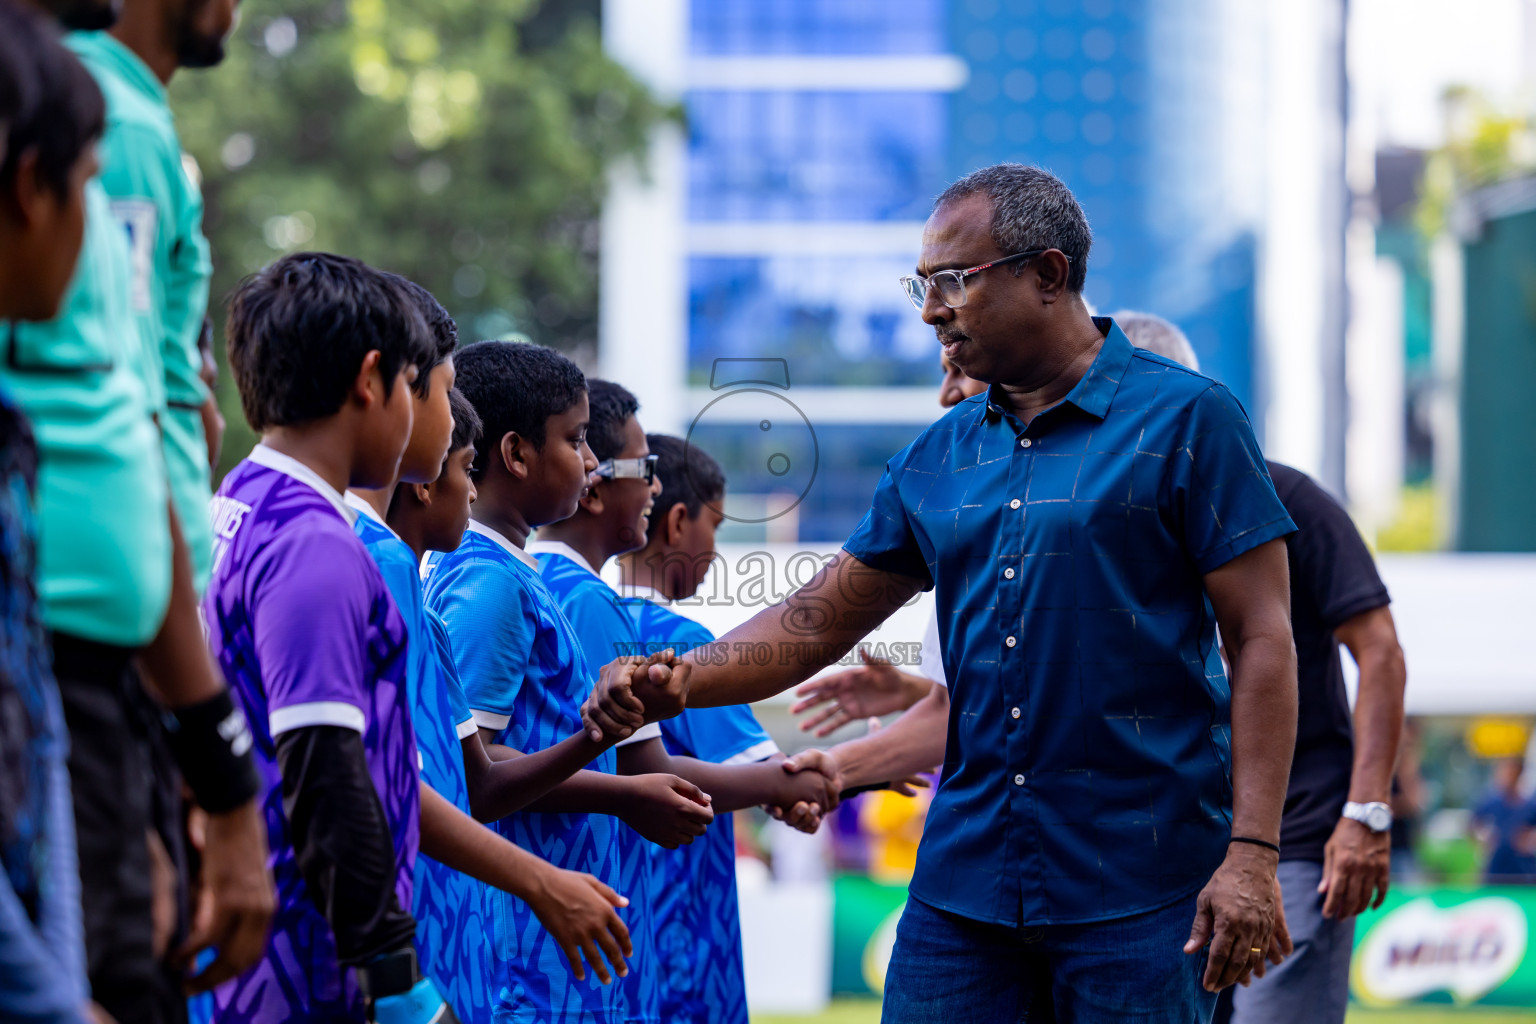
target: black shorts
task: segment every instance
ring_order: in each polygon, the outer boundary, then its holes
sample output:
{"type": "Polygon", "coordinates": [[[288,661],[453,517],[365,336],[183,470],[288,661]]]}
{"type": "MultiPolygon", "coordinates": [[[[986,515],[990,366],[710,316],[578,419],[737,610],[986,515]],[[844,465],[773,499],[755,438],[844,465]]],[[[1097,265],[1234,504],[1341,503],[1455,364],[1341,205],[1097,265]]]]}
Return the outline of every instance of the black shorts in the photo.
{"type": "Polygon", "coordinates": [[[56,633],[52,638],[54,666],[70,736],[69,768],[72,780],[88,974],[94,999],[121,1021],[184,1022],[186,1002],[180,991],[180,974],[155,957],[153,946],[152,889],[148,834],[159,833],[178,875],[177,923],[171,949],[184,935],[186,918],[184,836],[180,818],[180,780],[165,744],[157,707],[144,691],[135,667],[135,651],[56,633]]]}

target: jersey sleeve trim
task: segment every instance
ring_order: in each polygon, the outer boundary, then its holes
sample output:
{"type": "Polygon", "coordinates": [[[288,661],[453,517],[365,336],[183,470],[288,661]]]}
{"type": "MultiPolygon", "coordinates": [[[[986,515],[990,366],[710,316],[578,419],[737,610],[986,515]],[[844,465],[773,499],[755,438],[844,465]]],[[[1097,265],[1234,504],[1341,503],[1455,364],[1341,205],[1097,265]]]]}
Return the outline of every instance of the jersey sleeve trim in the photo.
{"type": "Polygon", "coordinates": [[[662,731],[659,723],[649,723],[644,725],[629,737],[615,744],[615,748],[623,747],[653,739],[658,739],[662,737],[662,731]]]}
{"type": "Polygon", "coordinates": [[[726,759],[720,763],[727,766],[755,763],[766,759],[780,753],[780,749],[773,739],[763,739],[750,747],[726,759]]]}
{"type": "Polygon", "coordinates": [[[498,732],[507,728],[511,719],[510,714],[502,714],[480,709],[471,709],[472,721],[476,727],[490,729],[498,732]]]}
{"type": "Polygon", "coordinates": [[[458,723],[456,727],[456,734],[459,740],[467,739],[474,736],[478,728],[477,721],[473,715],[469,718],[458,723]]]}
{"type": "Polygon", "coordinates": [[[269,730],[274,737],[287,731],[316,726],[332,726],[349,729],[360,734],[366,732],[366,716],[362,709],[342,701],[317,701],[273,709],[269,715],[269,730]]]}

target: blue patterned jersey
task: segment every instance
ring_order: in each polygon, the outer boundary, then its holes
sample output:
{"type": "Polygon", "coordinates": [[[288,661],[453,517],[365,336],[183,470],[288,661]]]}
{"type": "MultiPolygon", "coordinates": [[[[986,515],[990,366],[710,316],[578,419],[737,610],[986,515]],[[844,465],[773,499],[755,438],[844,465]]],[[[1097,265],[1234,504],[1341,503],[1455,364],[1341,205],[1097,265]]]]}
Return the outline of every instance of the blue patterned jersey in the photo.
{"type": "MultiPolygon", "coordinates": [[[[474,729],[457,677],[450,683],[443,679],[436,644],[423,600],[418,562],[411,548],[377,517],[375,509],[349,493],[347,503],[360,513],[354,528],[378,566],[406,624],[408,636],[407,684],[423,782],[463,812],[469,814],[468,794],[460,740],[474,729]]],[[[421,854],[415,863],[413,912],[417,923],[416,943],[422,966],[463,1022],[490,1021],[489,963],[483,938],[468,941],[475,932],[484,933],[480,922],[485,900],[482,883],[421,854]]]]}
{"type": "MultiPolygon", "coordinates": [[[[575,630],[594,672],[618,656],[637,653],[640,639],[619,597],[578,554],[562,543],[539,542],[529,546],[539,559],[541,577],[575,630]]],[[[619,823],[619,882],[616,888],[631,901],[620,913],[630,932],[634,954],[629,975],[614,982],[621,990],[627,1021],[654,1024],[659,1020],[661,997],[658,964],[654,949],[652,863],[659,848],[626,825],[619,823]]],[[[661,736],[658,728],[648,726],[629,741],[661,736]]]]}
{"type": "MultiPolygon", "coordinates": [[[[718,813],[705,834],[689,845],[670,850],[657,848],[654,861],[653,914],[657,957],[661,979],[661,1018],[669,1024],[747,1024],[748,1020],[736,884],[733,815],[718,813]]],[[[692,708],[662,723],[663,739],[672,754],[723,764],[745,764],[778,754],[778,748],[746,705],[715,708],[692,708]]],[[[646,650],[673,648],[679,655],[716,640],[707,628],[666,606],[662,597],[647,589],[625,603],[646,650]]]]}
{"type": "Polygon", "coordinates": [[[412,907],[413,874],[418,840],[420,775],[409,705],[406,626],[377,567],[352,529],[353,512],[327,483],[298,461],[260,445],[225,478],[213,502],[214,572],[202,606],[215,656],[251,726],[278,903],[264,955],[254,967],[216,990],[214,1019],[222,1024],[262,1024],[292,1021],[363,1020],[361,1001],[352,972],[340,969],[332,929],[308,894],[284,813],[275,738],[286,730],[317,726],[347,727],[360,732],[369,772],[391,829],[396,870],[395,891],[401,907],[412,907]]]}
{"type": "MultiPolygon", "coordinates": [[[[499,534],[473,521],[457,551],[429,555],[426,571],[426,601],[444,624],[476,725],[496,731],[496,741],[525,753],[547,748],[581,730],[580,707],[594,683],[573,629],[538,575],[537,562],[499,534]]],[[[604,987],[589,969],[586,981],[576,981],[562,952],[524,902],[494,890],[489,901],[494,1019],[499,1024],[622,1024],[625,1018],[616,985],[604,987]]],[[[496,830],[522,847],[560,867],[589,873],[622,892],[619,876],[618,821],[606,815],[521,812],[495,822],[496,830]]],[[[608,750],[590,767],[612,774],[617,758],[608,750]]]]}

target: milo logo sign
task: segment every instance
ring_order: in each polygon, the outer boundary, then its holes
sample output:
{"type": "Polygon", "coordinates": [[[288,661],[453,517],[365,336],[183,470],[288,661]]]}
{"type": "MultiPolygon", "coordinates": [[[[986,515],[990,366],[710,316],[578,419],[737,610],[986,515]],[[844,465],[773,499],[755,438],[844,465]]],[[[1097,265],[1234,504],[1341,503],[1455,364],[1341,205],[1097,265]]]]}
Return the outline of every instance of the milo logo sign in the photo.
{"type": "Polygon", "coordinates": [[[1361,916],[1350,980],[1353,996],[1364,1004],[1389,1005],[1411,1002],[1536,1006],[1536,966],[1526,963],[1531,916],[1536,912],[1536,895],[1525,890],[1500,888],[1470,892],[1443,890],[1408,895],[1394,894],[1381,910],[1361,916]]]}

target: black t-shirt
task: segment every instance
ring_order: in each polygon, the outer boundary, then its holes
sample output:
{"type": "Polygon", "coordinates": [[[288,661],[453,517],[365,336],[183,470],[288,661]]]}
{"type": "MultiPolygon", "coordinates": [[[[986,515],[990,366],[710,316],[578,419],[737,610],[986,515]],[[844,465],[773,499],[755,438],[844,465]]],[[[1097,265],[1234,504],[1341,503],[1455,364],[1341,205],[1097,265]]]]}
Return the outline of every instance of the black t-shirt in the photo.
{"type": "Polygon", "coordinates": [[[1333,630],[1355,616],[1391,602],[1367,546],[1345,510],[1308,475],[1271,461],[1267,463],[1278,494],[1299,530],[1288,539],[1294,641],[1298,655],[1299,709],[1297,740],[1281,828],[1282,859],[1322,861],[1326,843],[1338,821],[1347,798],[1353,757],[1352,720],[1344,685],[1339,644],[1333,630]]]}

